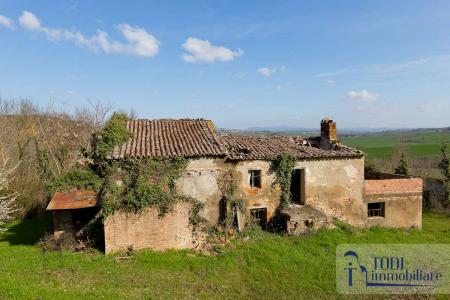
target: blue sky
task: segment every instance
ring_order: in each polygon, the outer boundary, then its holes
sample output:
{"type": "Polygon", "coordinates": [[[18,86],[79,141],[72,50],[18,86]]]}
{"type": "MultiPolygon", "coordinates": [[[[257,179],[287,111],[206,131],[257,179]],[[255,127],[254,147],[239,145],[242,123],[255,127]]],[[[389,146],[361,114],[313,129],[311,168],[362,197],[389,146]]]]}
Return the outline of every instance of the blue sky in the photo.
{"type": "Polygon", "coordinates": [[[0,1],[0,96],[4,99],[28,98],[42,105],[54,103],[68,109],[99,100],[122,110],[134,109],[141,118],[166,118],[199,117],[213,119],[219,127],[238,128],[285,125],[289,126],[318,127],[321,117],[328,116],[337,121],[339,127],[450,127],[450,1],[180,1],[0,1]]]}

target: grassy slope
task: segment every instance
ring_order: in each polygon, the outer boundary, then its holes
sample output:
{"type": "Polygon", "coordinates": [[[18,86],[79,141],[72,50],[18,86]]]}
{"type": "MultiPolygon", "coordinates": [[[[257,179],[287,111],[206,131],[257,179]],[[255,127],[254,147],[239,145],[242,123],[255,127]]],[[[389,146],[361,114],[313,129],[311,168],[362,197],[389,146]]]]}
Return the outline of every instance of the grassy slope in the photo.
{"type": "Polygon", "coordinates": [[[0,240],[0,298],[58,298],[63,299],[86,298],[184,298],[247,298],[270,299],[276,298],[287,299],[332,299],[338,297],[335,293],[335,246],[340,243],[450,243],[450,216],[425,214],[423,230],[404,230],[376,228],[355,231],[346,227],[329,231],[324,230],[305,237],[289,237],[273,235],[265,233],[253,234],[249,243],[238,239],[225,249],[223,254],[217,257],[207,257],[195,255],[188,251],[171,251],[160,253],[149,251],[138,252],[131,261],[116,262],[113,256],[105,256],[99,253],[88,254],[64,253],[41,253],[39,249],[32,245],[49,225],[48,221],[38,220],[30,220],[14,225],[9,233],[0,240]]]}
{"type": "Polygon", "coordinates": [[[409,146],[412,155],[415,156],[439,155],[442,143],[446,143],[450,142],[450,133],[446,132],[437,132],[430,130],[424,130],[419,132],[414,131],[404,132],[390,132],[376,133],[352,137],[345,137],[341,138],[342,142],[349,146],[361,149],[367,154],[369,158],[374,159],[387,158],[391,156],[395,148],[397,148],[400,142],[402,142],[409,146]]]}

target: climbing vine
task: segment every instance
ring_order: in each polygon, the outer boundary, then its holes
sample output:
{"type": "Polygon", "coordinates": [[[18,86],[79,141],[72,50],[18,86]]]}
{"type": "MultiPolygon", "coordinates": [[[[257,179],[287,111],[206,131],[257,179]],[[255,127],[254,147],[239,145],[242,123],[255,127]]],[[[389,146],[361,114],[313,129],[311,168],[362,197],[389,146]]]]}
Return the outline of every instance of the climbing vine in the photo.
{"type": "Polygon", "coordinates": [[[294,170],[295,166],[295,157],[285,154],[284,154],[277,158],[274,162],[276,173],[275,184],[279,185],[281,190],[281,194],[280,209],[286,208],[291,202],[291,196],[292,196],[290,191],[291,187],[291,182],[292,174],[294,170]]]}
{"type": "Polygon", "coordinates": [[[114,113],[104,127],[92,136],[91,143],[91,149],[83,151],[85,156],[86,157],[93,161],[93,163],[100,175],[105,176],[111,172],[112,160],[109,159],[114,148],[125,143],[128,139],[132,137],[132,133],[126,129],[126,123],[129,118],[125,113],[114,113]]]}
{"type": "Polygon", "coordinates": [[[104,217],[117,209],[121,209],[129,211],[137,212],[151,205],[158,205],[160,216],[164,216],[171,208],[174,203],[186,201],[186,197],[178,193],[175,186],[176,180],[180,177],[188,162],[185,158],[175,157],[177,158],[130,158],[115,162],[115,172],[109,175],[111,179],[116,177],[116,181],[121,182],[122,186],[120,189],[110,178],[110,182],[105,188],[104,195],[106,197],[108,209],[104,210],[104,217]]]}
{"type": "MultiPolygon", "coordinates": [[[[115,113],[101,130],[92,136],[90,149],[82,149],[82,153],[91,164],[86,167],[77,166],[63,175],[50,177],[46,182],[46,189],[50,195],[56,191],[68,191],[72,189],[88,189],[100,192],[101,210],[99,217],[103,219],[118,210],[138,212],[149,206],[157,205],[161,217],[171,210],[173,204],[181,202],[187,202],[192,204],[190,219],[191,225],[198,225],[205,220],[199,215],[203,205],[197,200],[179,193],[176,189],[176,182],[180,177],[188,164],[188,160],[182,157],[166,158],[126,158],[118,160],[111,159],[111,155],[114,148],[126,142],[133,134],[126,129],[127,114],[115,113]]],[[[46,163],[48,158],[43,151],[41,156],[40,167],[47,172],[46,163]]]]}
{"type": "Polygon", "coordinates": [[[226,206],[226,213],[225,217],[224,222],[225,227],[229,228],[233,226],[234,219],[237,211],[244,213],[245,211],[245,200],[236,198],[236,193],[238,185],[238,174],[235,170],[229,169],[230,170],[222,171],[217,179],[218,186],[221,193],[226,206]]]}

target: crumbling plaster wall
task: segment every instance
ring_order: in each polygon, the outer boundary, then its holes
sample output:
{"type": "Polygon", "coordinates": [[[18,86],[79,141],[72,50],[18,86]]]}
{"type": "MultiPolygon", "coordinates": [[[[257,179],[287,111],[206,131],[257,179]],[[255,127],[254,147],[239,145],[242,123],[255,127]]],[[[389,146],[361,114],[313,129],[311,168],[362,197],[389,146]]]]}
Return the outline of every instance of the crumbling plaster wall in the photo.
{"type": "Polygon", "coordinates": [[[364,183],[364,158],[350,158],[348,159],[330,159],[298,161],[295,168],[305,169],[305,187],[306,195],[305,203],[324,212],[327,216],[337,218],[353,225],[361,226],[365,224],[366,208],[363,203],[364,183]]]}
{"type": "Polygon", "coordinates": [[[222,195],[218,187],[217,178],[220,174],[221,170],[232,168],[232,164],[226,163],[224,159],[201,158],[190,160],[188,165],[183,174],[177,181],[177,190],[184,195],[192,197],[198,200],[204,204],[204,208],[201,214],[212,225],[219,223],[221,211],[221,201],[222,195]]]}
{"type": "MultiPolygon", "coordinates": [[[[355,225],[364,225],[365,221],[365,214],[363,202],[364,170],[364,162],[363,158],[357,158],[353,159],[335,159],[311,160],[297,161],[296,168],[301,169],[305,169],[305,187],[306,195],[305,203],[322,211],[327,215],[331,217],[335,217],[355,225]]],[[[275,177],[275,171],[271,162],[258,160],[251,161],[242,161],[236,164],[235,169],[241,173],[241,183],[237,196],[246,200],[248,209],[255,207],[267,207],[268,219],[274,214],[280,202],[280,191],[273,184],[275,177]],[[261,188],[250,188],[248,182],[248,170],[253,169],[261,169],[261,188]]]]}
{"type": "MultiPolygon", "coordinates": [[[[221,200],[222,196],[217,184],[217,178],[223,170],[234,169],[240,173],[238,189],[236,197],[245,200],[247,209],[263,207],[267,208],[268,219],[275,213],[280,201],[280,190],[273,186],[275,175],[272,162],[263,160],[252,160],[233,162],[217,159],[202,158],[190,161],[183,175],[177,182],[177,189],[182,193],[203,202],[205,206],[202,214],[212,226],[219,222],[221,215],[221,200]],[[248,171],[254,169],[261,170],[261,188],[250,188],[249,183],[249,175],[248,171]]],[[[352,159],[330,159],[297,161],[296,168],[305,169],[305,184],[306,196],[305,203],[322,211],[329,216],[338,218],[354,225],[364,225],[366,212],[363,202],[364,170],[364,158],[354,158],[352,159]]]]}

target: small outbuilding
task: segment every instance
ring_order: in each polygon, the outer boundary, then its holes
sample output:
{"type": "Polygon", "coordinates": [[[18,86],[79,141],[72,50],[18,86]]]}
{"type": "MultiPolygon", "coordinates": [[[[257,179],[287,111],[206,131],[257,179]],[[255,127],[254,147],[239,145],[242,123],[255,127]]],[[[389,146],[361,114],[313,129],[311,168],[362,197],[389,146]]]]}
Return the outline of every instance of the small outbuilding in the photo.
{"type": "Polygon", "coordinates": [[[57,239],[65,233],[70,233],[74,234],[86,225],[95,215],[99,210],[98,195],[96,192],[87,190],[75,190],[68,192],[56,192],[51,199],[51,200],[46,209],[47,211],[51,211],[53,213],[54,237],[57,239]]]}

